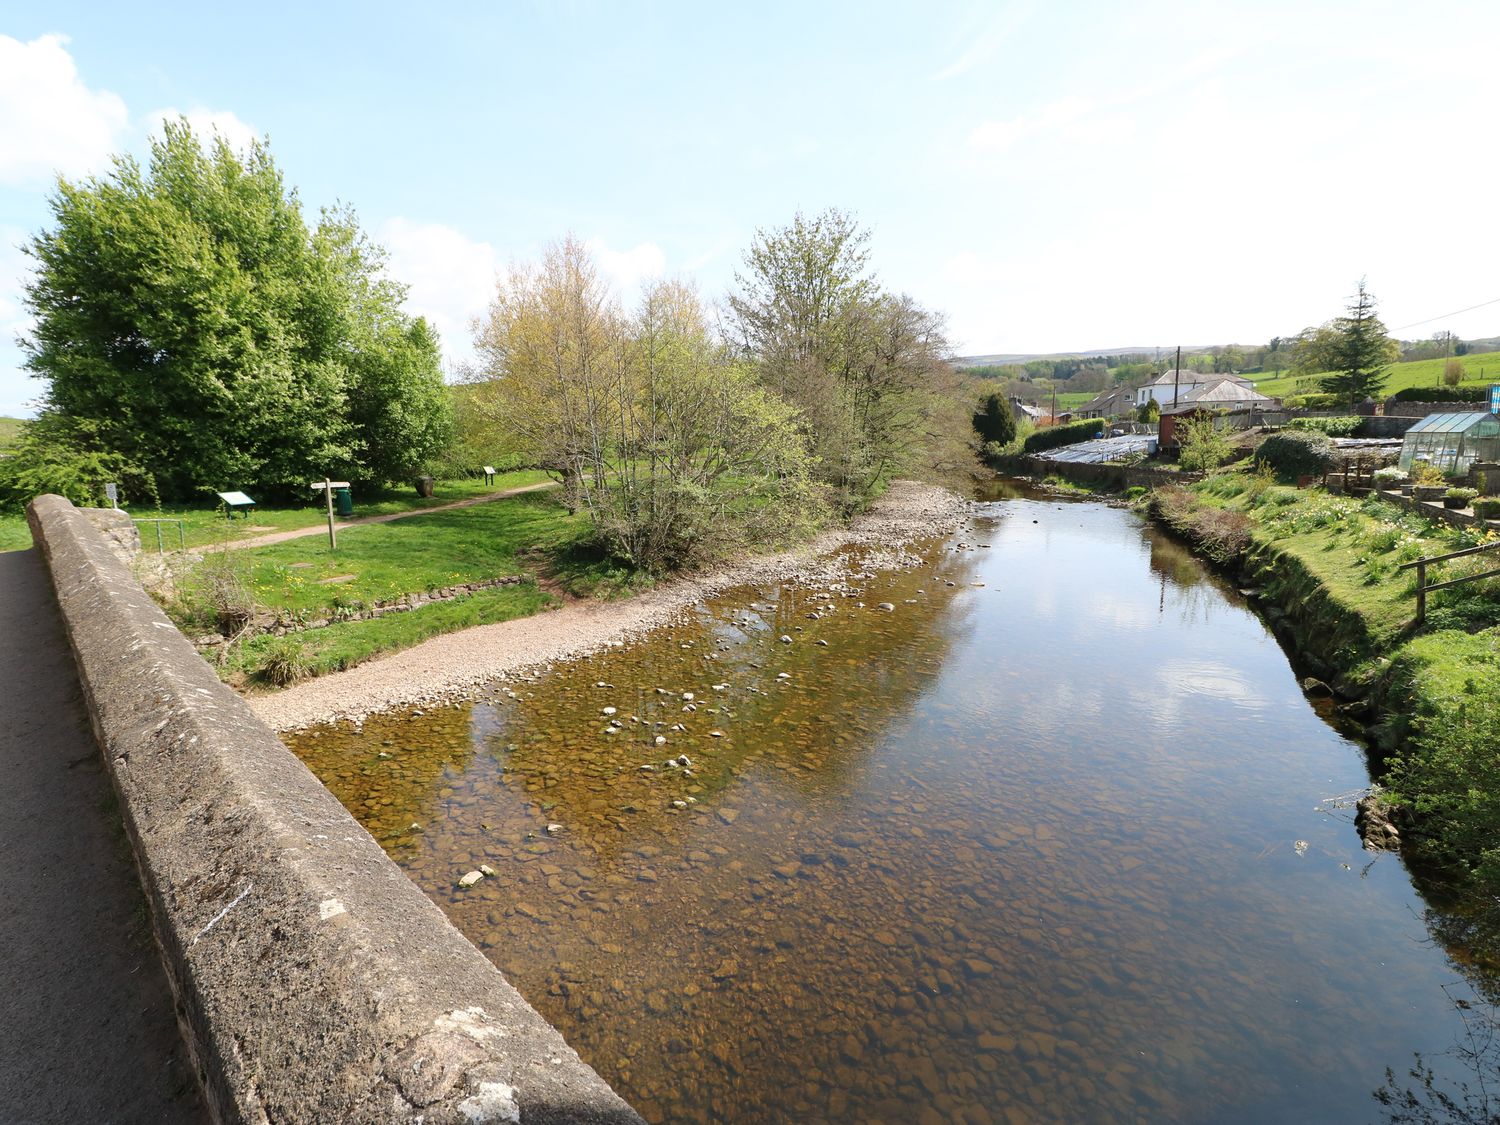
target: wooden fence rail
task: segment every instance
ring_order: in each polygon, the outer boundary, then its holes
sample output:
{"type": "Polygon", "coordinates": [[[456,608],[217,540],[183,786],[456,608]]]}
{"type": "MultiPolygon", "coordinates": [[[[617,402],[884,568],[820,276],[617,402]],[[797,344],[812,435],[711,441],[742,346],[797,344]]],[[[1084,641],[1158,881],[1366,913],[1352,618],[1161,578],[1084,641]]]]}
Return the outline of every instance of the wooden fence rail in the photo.
{"type": "Polygon", "coordinates": [[[1466,583],[1500,575],[1500,568],[1428,585],[1426,578],[1428,565],[1466,556],[1500,550],[1500,542],[1465,549],[1437,556],[1424,557],[1402,565],[1398,570],[1417,569],[1417,608],[1415,624],[1420,625],[1425,621],[1426,599],[1428,592],[1457,586],[1466,583]]]}

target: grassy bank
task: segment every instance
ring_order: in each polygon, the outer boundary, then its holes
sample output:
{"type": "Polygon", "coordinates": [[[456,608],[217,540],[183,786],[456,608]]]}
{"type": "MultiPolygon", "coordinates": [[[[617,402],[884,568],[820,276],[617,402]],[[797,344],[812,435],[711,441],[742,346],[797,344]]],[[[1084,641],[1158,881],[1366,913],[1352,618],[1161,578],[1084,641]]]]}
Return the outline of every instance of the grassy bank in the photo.
{"type": "Polygon", "coordinates": [[[563,596],[608,596],[639,582],[639,577],[590,550],[588,518],[568,512],[552,493],[538,492],[402,520],[343,529],[333,553],[321,535],[266,546],[207,552],[200,563],[177,569],[171,584],[158,584],[158,598],[173,618],[190,636],[235,629],[240,622],[268,612],[285,619],[333,622],[283,637],[251,636],[220,653],[219,665],[226,680],[247,686],[275,684],[347,668],[376,655],[405,648],[442,633],[531,614],[556,603],[563,596]],[[362,611],[412,595],[506,577],[519,577],[517,584],[480,590],[372,619],[352,620],[362,611]]]}
{"type": "MultiPolygon", "coordinates": [[[[1381,755],[1376,764],[1392,798],[1411,814],[1409,838],[1415,856],[1477,886],[1491,901],[1500,888],[1500,579],[1490,578],[1431,594],[1426,623],[1415,624],[1415,572],[1399,570],[1401,563],[1495,540],[1494,533],[1435,523],[1378,499],[1361,500],[1292,488],[1244,473],[1226,473],[1189,488],[1159,489],[1149,501],[1156,516],[1260,589],[1269,606],[1268,616],[1317,672],[1325,674],[1347,700],[1350,711],[1380,719],[1370,730],[1381,755]]],[[[1488,570],[1498,565],[1493,554],[1441,563],[1430,571],[1431,583],[1488,570]]]]}

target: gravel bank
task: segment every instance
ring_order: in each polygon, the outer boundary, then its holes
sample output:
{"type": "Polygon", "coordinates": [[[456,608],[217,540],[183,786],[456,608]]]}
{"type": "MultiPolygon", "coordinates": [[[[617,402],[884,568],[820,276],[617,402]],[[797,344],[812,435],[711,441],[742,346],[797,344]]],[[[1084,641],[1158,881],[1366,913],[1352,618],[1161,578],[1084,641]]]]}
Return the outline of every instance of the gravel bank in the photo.
{"type": "MultiPolygon", "coordinates": [[[[798,551],[752,558],[697,575],[675,579],[636,597],[612,602],[578,602],[551,612],[436,637],[410,649],[362,664],[345,672],[323,676],[270,695],[251,697],[250,706],[273,730],[284,731],[331,721],[354,720],[391,708],[463,699],[485,681],[579,656],[628,639],[664,623],[718,590],[741,584],[823,578],[829,574],[830,556],[841,547],[856,544],[885,549],[916,538],[945,534],[956,528],[969,508],[968,502],[943,488],[897,481],[875,505],[846,528],[826,532],[798,551]]],[[[900,565],[903,556],[894,550],[887,559],[866,559],[865,565],[900,565]]]]}

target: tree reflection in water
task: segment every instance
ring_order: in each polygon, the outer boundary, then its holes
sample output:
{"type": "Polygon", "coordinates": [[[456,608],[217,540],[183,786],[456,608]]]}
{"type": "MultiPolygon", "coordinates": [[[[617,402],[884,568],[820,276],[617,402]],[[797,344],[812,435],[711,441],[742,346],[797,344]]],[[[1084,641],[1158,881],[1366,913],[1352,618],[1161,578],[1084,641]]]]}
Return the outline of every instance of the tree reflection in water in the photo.
{"type": "Polygon", "coordinates": [[[1426,1063],[1421,1052],[1414,1052],[1412,1065],[1400,1080],[1392,1068],[1386,1067],[1386,1083],[1372,1094],[1385,1109],[1385,1119],[1395,1125],[1492,1125],[1500,1120],[1500,1038],[1497,1038],[1497,1018],[1495,1006],[1487,1004],[1477,1007],[1468,1000],[1453,996],[1451,989],[1444,987],[1462,1022],[1462,1030],[1444,1055],[1456,1061],[1472,1079],[1458,1082],[1455,1090],[1426,1063]]]}

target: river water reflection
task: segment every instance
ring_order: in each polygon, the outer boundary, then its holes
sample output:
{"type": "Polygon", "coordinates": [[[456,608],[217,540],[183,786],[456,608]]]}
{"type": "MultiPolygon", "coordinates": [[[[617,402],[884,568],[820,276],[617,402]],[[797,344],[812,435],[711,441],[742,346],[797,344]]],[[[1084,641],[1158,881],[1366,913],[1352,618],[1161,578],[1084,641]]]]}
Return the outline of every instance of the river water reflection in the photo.
{"type": "Polygon", "coordinates": [[[1398,859],[1362,853],[1348,814],[1319,803],[1367,784],[1361,749],[1325,724],[1303,697],[1282,650],[1237,595],[1125,510],[1018,495],[981,506],[958,536],[920,545],[918,565],[833,583],[731,590],[645,640],[488,693],[482,702],[301,733],[288,742],[423,888],[600,1073],[652,1121],[1373,1121],[1386,1112],[1370,1095],[1421,1051],[1443,1086],[1465,1078],[1449,1050],[1480,1002],[1423,925],[1423,907],[1398,859]],[[465,891],[456,880],[483,862],[498,873],[465,891]]]}

